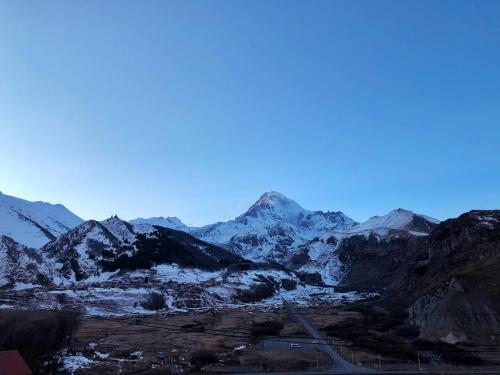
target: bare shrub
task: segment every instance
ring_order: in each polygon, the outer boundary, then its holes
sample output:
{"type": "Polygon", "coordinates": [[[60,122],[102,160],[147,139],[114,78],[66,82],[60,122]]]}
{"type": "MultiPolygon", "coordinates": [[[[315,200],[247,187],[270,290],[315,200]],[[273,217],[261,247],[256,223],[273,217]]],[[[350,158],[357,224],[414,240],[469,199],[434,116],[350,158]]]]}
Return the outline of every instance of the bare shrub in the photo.
{"type": "Polygon", "coordinates": [[[165,294],[156,292],[150,292],[145,302],[141,303],[142,307],[148,310],[155,310],[157,311],[164,308],[166,304],[165,294]]]}
{"type": "Polygon", "coordinates": [[[215,353],[212,352],[207,350],[199,350],[201,351],[194,352],[192,356],[191,357],[191,364],[198,368],[201,368],[209,364],[215,363],[218,362],[218,358],[215,353]]]}
{"type": "Polygon", "coordinates": [[[5,310],[0,312],[0,350],[18,350],[35,373],[39,373],[43,362],[50,361],[54,353],[59,350],[64,346],[68,344],[73,332],[77,327],[79,319],[78,313],[63,313],[44,311],[20,310],[5,310]]]}
{"type": "Polygon", "coordinates": [[[279,335],[281,330],[284,328],[284,324],[279,321],[267,321],[263,322],[253,322],[252,326],[250,329],[252,336],[254,339],[258,338],[262,336],[275,336],[279,335]]]}

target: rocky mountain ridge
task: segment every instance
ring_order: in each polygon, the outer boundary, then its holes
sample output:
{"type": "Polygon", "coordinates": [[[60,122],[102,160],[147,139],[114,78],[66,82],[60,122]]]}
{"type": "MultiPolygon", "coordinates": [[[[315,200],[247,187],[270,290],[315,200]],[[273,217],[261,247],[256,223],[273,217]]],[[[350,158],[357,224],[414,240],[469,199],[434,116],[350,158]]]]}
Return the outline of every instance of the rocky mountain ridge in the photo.
{"type": "MultiPolygon", "coordinates": [[[[30,248],[5,235],[0,235],[0,286],[15,289],[36,286],[67,288],[71,286],[98,285],[94,294],[111,293],[125,312],[128,295],[143,293],[148,281],[153,288],[168,288],[178,306],[207,306],[218,301],[233,303],[278,298],[277,291],[301,299],[308,298],[312,290],[328,299],[338,298],[340,289],[379,293],[391,305],[403,307],[410,312],[410,322],[419,327],[422,338],[452,342],[496,342],[491,331],[500,332],[500,303],[497,290],[500,283],[500,211],[473,211],[443,222],[407,210],[397,209],[383,216],[371,218],[363,223],[356,223],[339,212],[327,213],[303,210],[299,205],[277,193],[267,193],[235,220],[201,228],[186,228],[181,231],[149,223],[147,219],[131,223],[114,216],[102,221],[88,220],[68,230],[38,249],[30,248]],[[256,249],[253,263],[240,254],[256,249]],[[257,263],[255,259],[279,260],[281,264],[257,263]],[[323,281],[338,288],[323,288],[323,281]],[[218,246],[215,240],[223,239],[224,247],[218,246]]],[[[170,218],[158,220],[169,225],[180,225],[170,218]]],[[[91,298],[82,292],[78,298],[91,298]]]]}
{"type": "MultiPolygon", "coordinates": [[[[397,232],[403,234],[424,235],[436,225],[437,220],[402,209],[395,210],[381,217],[374,217],[363,223],[357,223],[340,212],[311,211],[304,209],[294,201],[276,192],[269,192],[263,194],[245,213],[228,222],[214,224],[199,228],[190,228],[174,217],[131,220],[127,222],[115,216],[102,221],[89,220],[51,240],[39,250],[58,271],[63,279],[73,281],[101,276],[102,266],[123,256],[132,257],[137,250],[134,244],[139,236],[156,232],[160,228],[176,228],[195,237],[191,242],[200,240],[208,246],[220,247],[230,251],[236,256],[255,261],[276,262],[296,271],[320,275],[324,282],[335,285],[341,282],[348,267],[339,256],[343,241],[352,242],[351,237],[376,235],[381,238],[390,236],[397,232]]],[[[198,255],[203,258],[203,252],[198,255]]]]}
{"type": "Polygon", "coordinates": [[[384,291],[384,297],[390,305],[402,306],[410,312],[410,322],[418,326],[423,338],[444,341],[451,343],[462,342],[496,342],[499,336],[492,336],[490,332],[500,332],[500,298],[498,298],[498,285],[500,285],[500,210],[483,211],[475,210],[463,214],[457,218],[444,221],[435,227],[428,236],[415,236],[408,233],[393,233],[390,237],[378,238],[373,234],[369,236],[355,236],[343,241],[339,249],[339,260],[347,268],[341,283],[362,290],[373,290],[384,291]]]}
{"type": "Polygon", "coordinates": [[[303,208],[294,201],[276,192],[267,192],[262,195],[246,212],[231,221],[213,224],[199,228],[192,228],[188,231],[193,235],[208,242],[215,243],[232,250],[251,260],[267,260],[279,262],[300,245],[322,234],[335,230],[346,231],[357,223],[341,212],[310,211],[303,208]]]}

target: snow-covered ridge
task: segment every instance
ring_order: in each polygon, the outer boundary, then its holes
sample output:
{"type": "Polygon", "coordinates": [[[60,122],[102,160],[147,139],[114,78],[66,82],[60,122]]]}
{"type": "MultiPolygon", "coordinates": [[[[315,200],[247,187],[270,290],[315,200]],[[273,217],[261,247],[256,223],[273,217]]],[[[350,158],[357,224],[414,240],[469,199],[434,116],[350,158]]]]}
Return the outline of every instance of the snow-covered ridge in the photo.
{"type": "Polygon", "coordinates": [[[251,260],[268,260],[279,261],[299,246],[315,237],[330,231],[346,231],[356,223],[341,212],[327,212],[306,210],[294,201],[275,191],[265,193],[244,213],[231,221],[213,224],[204,227],[187,229],[191,234],[208,242],[215,243],[230,249],[251,260]]]}
{"type": "Polygon", "coordinates": [[[43,254],[39,254],[36,250],[27,247],[4,235],[0,235],[0,287],[9,284],[19,283],[30,284],[39,284],[57,279],[57,276],[53,266],[46,258],[43,254]]]}
{"type": "MultiPolygon", "coordinates": [[[[325,235],[338,238],[358,234],[368,235],[374,233],[381,237],[389,235],[392,230],[401,230],[409,232],[415,235],[426,235],[440,222],[436,219],[404,209],[396,209],[383,216],[375,216],[363,223],[357,223],[341,212],[328,212],[307,210],[291,199],[276,191],[263,193],[256,202],[244,213],[233,220],[212,224],[202,227],[187,227],[175,218],[162,218],[138,219],[131,221],[138,232],[147,232],[147,225],[153,224],[183,230],[205,241],[220,245],[252,260],[267,260],[280,261],[289,256],[313,239],[325,235]],[[175,227],[181,223],[183,227],[175,227]]],[[[322,247],[332,252],[331,245],[322,247]]]]}
{"type": "Polygon", "coordinates": [[[382,216],[375,216],[362,223],[354,225],[346,231],[332,231],[317,237],[312,240],[300,246],[285,259],[285,264],[289,267],[296,270],[310,272],[319,272],[326,283],[332,284],[336,284],[342,279],[345,269],[339,259],[338,253],[344,239],[354,236],[361,235],[366,237],[374,235],[377,240],[382,241],[393,236],[407,235],[422,236],[428,235],[434,227],[439,224],[439,220],[407,210],[401,208],[392,211],[382,216]]]}
{"type": "MultiPolygon", "coordinates": [[[[29,243],[51,261],[65,280],[76,281],[91,277],[99,277],[101,271],[97,263],[113,259],[122,254],[132,255],[136,249],[134,244],[139,233],[154,233],[157,226],[183,231],[203,241],[220,246],[250,260],[259,261],[276,261],[299,271],[319,272],[327,282],[334,284],[340,280],[342,267],[336,254],[339,245],[344,238],[360,234],[367,236],[373,234],[382,239],[403,232],[415,235],[426,235],[438,224],[438,220],[403,209],[394,210],[383,216],[375,216],[360,225],[341,212],[308,211],[294,201],[275,191],[262,194],[248,210],[233,220],[213,224],[197,228],[187,226],[175,217],[140,218],[126,222],[115,215],[103,221],[90,220],[85,223],[62,206],[39,202],[31,202],[0,194],[0,234],[9,234],[21,244],[29,243]],[[20,230],[12,231],[11,227],[25,229],[30,236],[20,230]]],[[[11,244],[9,249],[22,249],[11,244]]],[[[206,255],[203,248],[194,247],[206,255]]]]}
{"type": "Polygon", "coordinates": [[[0,191],[0,235],[5,235],[10,237],[16,241],[29,247],[36,248],[40,247],[59,236],[70,229],[75,227],[84,221],[60,204],[52,204],[44,202],[31,202],[26,200],[3,194],[0,191]]]}
{"type": "MultiPolygon", "coordinates": [[[[102,223],[94,220],[89,220],[63,234],[55,240],[48,243],[38,251],[46,255],[55,264],[57,264],[63,277],[72,281],[78,281],[91,276],[97,276],[101,273],[98,264],[106,255],[111,256],[118,256],[117,252],[121,250],[126,235],[118,237],[106,226],[102,223]]],[[[117,232],[118,228],[115,222],[115,227],[110,227],[117,232]]]]}
{"type": "Polygon", "coordinates": [[[100,222],[103,226],[111,232],[117,239],[123,243],[134,243],[136,234],[133,225],[121,219],[116,215],[100,222]]]}
{"type": "Polygon", "coordinates": [[[355,233],[367,231],[374,231],[386,229],[406,230],[418,234],[428,234],[440,221],[431,217],[400,208],[394,210],[383,216],[374,216],[362,223],[356,225],[351,228],[350,232],[355,233]]]}
{"type": "Polygon", "coordinates": [[[134,227],[143,228],[147,226],[152,226],[156,225],[168,228],[179,230],[183,230],[187,228],[187,227],[179,218],[175,217],[153,217],[149,218],[140,218],[134,219],[129,221],[130,224],[134,225],[134,227]]]}

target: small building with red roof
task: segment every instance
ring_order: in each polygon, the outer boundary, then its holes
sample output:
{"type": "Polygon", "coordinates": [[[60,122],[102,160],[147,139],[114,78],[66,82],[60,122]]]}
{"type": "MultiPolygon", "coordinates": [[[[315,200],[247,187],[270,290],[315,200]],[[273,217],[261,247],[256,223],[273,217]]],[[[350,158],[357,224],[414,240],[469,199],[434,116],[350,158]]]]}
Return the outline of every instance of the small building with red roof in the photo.
{"type": "Polygon", "coordinates": [[[32,371],[26,363],[23,358],[17,350],[10,350],[6,351],[0,351],[0,375],[32,375],[32,371]]]}

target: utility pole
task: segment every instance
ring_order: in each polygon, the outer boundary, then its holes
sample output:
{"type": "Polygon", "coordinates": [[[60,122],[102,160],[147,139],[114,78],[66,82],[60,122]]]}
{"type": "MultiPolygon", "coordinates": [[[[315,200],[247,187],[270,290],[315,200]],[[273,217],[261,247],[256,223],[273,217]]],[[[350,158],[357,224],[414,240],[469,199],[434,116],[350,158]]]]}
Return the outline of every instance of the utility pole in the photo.
{"type": "Polygon", "coordinates": [[[419,352],[417,352],[418,364],[418,369],[421,370],[422,370],[420,360],[419,352]]]}
{"type": "Polygon", "coordinates": [[[351,352],[352,356],[351,354],[352,363],[354,364],[354,356],[353,349],[351,352]]]}
{"type": "Polygon", "coordinates": [[[379,353],[378,357],[379,361],[379,369],[381,369],[381,357],[379,353]]]}

